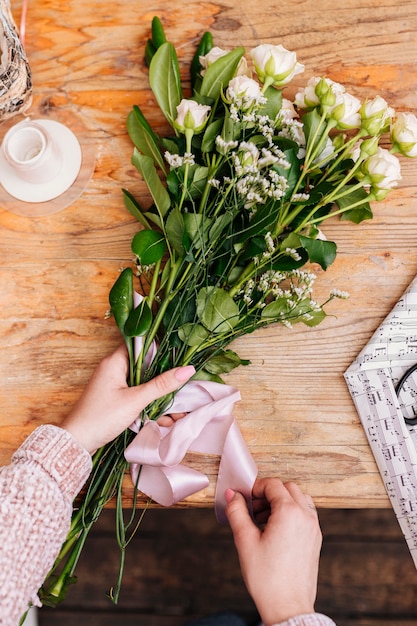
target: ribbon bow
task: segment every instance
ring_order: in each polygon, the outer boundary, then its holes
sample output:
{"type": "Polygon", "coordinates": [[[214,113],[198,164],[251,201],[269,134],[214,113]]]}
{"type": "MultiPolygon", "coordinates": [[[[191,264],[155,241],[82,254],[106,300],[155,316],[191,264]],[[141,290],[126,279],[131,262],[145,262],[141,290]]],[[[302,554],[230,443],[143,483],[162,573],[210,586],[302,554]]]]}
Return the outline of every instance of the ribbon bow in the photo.
{"type": "Polygon", "coordinates": [[[188,451],[221,455],[215,495],[215,512],[219,523],[227,523],[225,512],[226,501],[225,494],[227,488],[231,488],[243,494],[250,503],[252,489],[257,473],[257,468],[248,450],[238,426],[232,414],[234,403],[240,399],[240,393],[233,387],[214,382],[197,380],[189,382],[176,393],[170,412],[185,412],[186,416],[169,427],[160,426],[157,422],[148,420],[139,431],[137,422],[130,427],[138,433],[125,452],[125,459],[131,463],[131,475],[133,481],[141,491],[163,506],[169,506],[208,486],[209,482],[207,476],[191,468],[180,464],[188,451]]]}

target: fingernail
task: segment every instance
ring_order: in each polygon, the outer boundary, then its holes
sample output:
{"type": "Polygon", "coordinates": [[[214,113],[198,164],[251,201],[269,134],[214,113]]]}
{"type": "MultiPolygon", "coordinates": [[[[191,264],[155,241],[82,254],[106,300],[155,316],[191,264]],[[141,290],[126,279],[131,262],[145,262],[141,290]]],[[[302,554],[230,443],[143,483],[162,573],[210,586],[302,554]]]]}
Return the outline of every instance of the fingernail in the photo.
{"type": "Polygon", "coordinates": [[[233,498],[234,497],[236,492],[230,488],[226,490],[225,494],[226,502],[229,503],[233,498]]]}
{"type": "Polygon", "coordinates": [[[180,382],[185,382],[195,374],[195,370],[194,366],[190,365],[189,365],[178,368],[175,372],[175,375],[176,379],[180,382]]]}

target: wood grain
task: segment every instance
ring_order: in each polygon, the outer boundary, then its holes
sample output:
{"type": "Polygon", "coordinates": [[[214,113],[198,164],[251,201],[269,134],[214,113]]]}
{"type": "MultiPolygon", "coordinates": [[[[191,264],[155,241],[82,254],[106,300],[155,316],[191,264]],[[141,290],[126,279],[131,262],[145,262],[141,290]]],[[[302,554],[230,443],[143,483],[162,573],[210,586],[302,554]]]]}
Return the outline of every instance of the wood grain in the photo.
{"type": "MultiPolygon", "coordinates": [[[[382,95],[396,110],[416,111],[415,68],[417,57],[417,5],[401,0],[382,4],[375,0],[348,0],[341,5],[327,0],[271,0],[260,12],[257,3],[242,0],[238,11],[233,0],[220,3],[174,0],[163,8],[150,0],[145,6],[129,0],[116,0],[110,4],[99,0],[47,0],[29,5],[26,45],[34,80],[33,116],[75,115],[85,129],[83,138],[95,151],[95,172],[82,196],[62,212],[35,219],[0,210],[0,372],[1,379],[0,462],[7,464],[14,450],[32,429],[45,421],[58,424],[78,396],[99,359],[120,342],[112,321],[106,318],[108,292],[121,268],[131,263],[130,241],[138,226],[122,205],[121,187],[126,187],[145,204],[149,203],[143,183],[130,163],[132,148],[124,126],[132,104],[139,104],[157,131],[167,130],[149,91],[143,53],[153,14],[159,14],[180,55],[182,79],[187,84],[188,63],[204,30],[212,30],[216,45],[226,48],[242,44],[250,48],[262,42],[275,42],[295,51],[307,70],[288,90],[288,97],[312,75],[326,74],[360,98],[382,95]]],[[[236,417],[262,474],[296,480],[324,507],[385,507],[390,505],[343,378],[343,373],[417,273],[416,161],[404,161],[402,185],[387,200],[374,205],[374,220],[356,225],[331,221],[325,226],[327,236],[338,243],[338,260],[325,272],[317,270],[316,297],[323,300],[333,287],[350,292],[349,301],[333,301],[323,324],[314,329],[273,327],[237,341],[234,348],[252,364],[231,374],[227,381],[239,388],[243,399],[236,407],[236,417]]],[[[210,475],[210,486],[180,506],[212,506],[218,458],[190,455],[187,462],[210,475]]],[[[125,505],[130,502],[132,489],[128,476],[125,485],[125,505]]],[[[19,17],[20,3],[15,2],[14,11],[19,17]]]]}

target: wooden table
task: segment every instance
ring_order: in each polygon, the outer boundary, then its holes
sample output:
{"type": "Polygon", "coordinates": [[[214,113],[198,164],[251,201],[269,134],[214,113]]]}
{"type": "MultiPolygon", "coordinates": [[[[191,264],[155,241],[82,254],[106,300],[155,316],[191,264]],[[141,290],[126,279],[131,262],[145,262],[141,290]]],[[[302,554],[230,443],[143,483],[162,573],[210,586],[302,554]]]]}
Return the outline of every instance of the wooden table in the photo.
{"type": "MultiPolygon", "coordinates": [[[[78,115],[85,129],[83,139],[95,148],[96,162],[94,174],[82,196],[62,212],[40,218],[28,218],[0,209],[0,377],[1,381],[0,462],[7,464],[15,447],[38,425],[49,421],[59,424],[81,391],[99,359],[120,343],[113,321],[106,319],[109,291],[120,269],[131,262],[130,240],[139,226],[122,205],[121,186],[145,199],[145,189],[130,161],[132,147],[125,129],[126,116],[135,102],[158,130],[164,130],[149,89],[143,55],[152,17],[158,13],[178,50],[184,78],[198,39],[205,30],[212,30],[216,44],[226,49],[242,44],[248,49],[262,42],[280,43],[295,52],[307,70],[288,88],[289,97],[313,75],[325,75],[344,84],[351,93],[362,99],[380,94],[397,110],[416,111],[417,15],[414,2],[395,0],[383,6],[363,0],[347,0],[342,6],[330,0],[273,0],[263,5],[248,0],[213,2],[174,0],[164,5],[151,2],[88,0],[41,0],[29,3],[25,42],[34,80],[33,116],[78,115]]],[[[241,390],[242,399],[234,412],[261,474],[296,480],[323,507],[387,507],[389,502],[342,375],[417,273],[417,161],[403,159],[403,178],[400,188],[374,207],[375,219],[360,225],[328,221],[325,234],[338,243],[338,259],[326,272],[318,271],[315,294],[318,300],[334,287],[350,292],[349,301],[332,301],[329,317],[316,329],[274,327],[239,340],[235,348],[253,364],[230,374],[227,381],[241,390]]],[[[190,498],[183,506],[211,506],[218,458],[192,456],[189,463],[210,475],[210,487],[190,498]]],[[[19,21],[21,1],[12,2],[15,16],[19,21]]],[[[131,484],[126,478],[126,504],[131,497],[131,484]]]]}

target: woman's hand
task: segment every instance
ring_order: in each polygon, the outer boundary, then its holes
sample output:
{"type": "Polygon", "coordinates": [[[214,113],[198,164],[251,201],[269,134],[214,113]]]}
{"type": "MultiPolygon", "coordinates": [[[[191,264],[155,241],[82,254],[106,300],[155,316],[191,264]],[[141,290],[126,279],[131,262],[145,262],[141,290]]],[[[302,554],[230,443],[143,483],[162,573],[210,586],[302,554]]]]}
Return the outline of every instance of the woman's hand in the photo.
{"type": "Polygon", "coordinates": [[[250,516],[243,496],[230,490],[226,495],[228,501],[226,512],[233,534],[245,583],[256,605],[265,626],[276,624],[298,615],[313,613],[317,590],[318,567],[322,538],[316,510],[310,496],[305,494],[293,483],[284,484],[277,478],[265,478],[256,480],[253,490],[255,524],[250,516]]]}
{"type": "MultiPolygon", "coordinates": [[[[137,387],[129,387],[126,381],[128,370],[128,356],[125,346],[121,346],[112,354],[106,357],[100,362],[82,395],[62,424],[88,452],[92,453],[115,438],[131,425],[149,403],[163,396],[176,390],[191,378],[195,371],[194,366],[187,366],[174,368],[137,387]]],[[[161,420],[167,425],[173,422],[168,417],[161,420]]]]}

